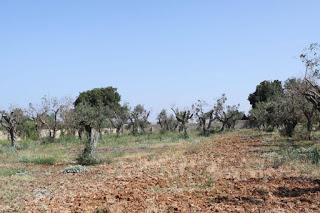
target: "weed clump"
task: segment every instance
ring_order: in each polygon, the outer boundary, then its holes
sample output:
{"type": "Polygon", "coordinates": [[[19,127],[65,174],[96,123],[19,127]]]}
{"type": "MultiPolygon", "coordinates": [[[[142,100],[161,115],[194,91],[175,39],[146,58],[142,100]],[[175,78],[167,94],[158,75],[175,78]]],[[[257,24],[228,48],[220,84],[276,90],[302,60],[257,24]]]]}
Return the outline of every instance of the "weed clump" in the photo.
{"type": "Polygon", "coordinates": [[[73,166],[65,168],[63,172],[65,174],[74,174],[81,173],[87,171],[87,168],[85,166],[79,165],[75,165],[77,166],[73,166]]]}

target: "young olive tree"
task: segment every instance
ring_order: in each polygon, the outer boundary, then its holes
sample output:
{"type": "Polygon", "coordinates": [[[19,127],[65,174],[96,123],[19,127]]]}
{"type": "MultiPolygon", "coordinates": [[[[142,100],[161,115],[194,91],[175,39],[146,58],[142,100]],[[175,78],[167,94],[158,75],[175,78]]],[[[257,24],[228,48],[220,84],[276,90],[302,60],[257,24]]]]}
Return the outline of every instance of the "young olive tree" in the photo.
{"type": "Polygon", "coordinates": [[[177,120],[179,124],[179,131],[182,132],[183,132],[184,137],[187,138],[189,137],[187,132],[188,126],[189,121],[193,118],[194,114],[189,110],[184,110],[180,111],[177,107],[176,109],[172,108],[173,113],[174,113],[177,120]]]}
{"type": "Polygon", "coordinates": [[[145,130],[150,123],[148,120],[148,119],[150,115],[150,111],[148,111],[143,107],[145,106],[138,104],[140,105],[135,106],[133,110],[130,112],[129,117],[129,121],[128,128],[131,129],[131,133],[134,135],[136,135],[140,133],[145,133],[145,130]]]}
{"type": "Polygon", "coordinates": [[[95,154],[96,150],[97,142],[98,144],[100,134],[99,130],[107,125],[109,119],[114,111],[116,111],[121,107],[120,103],[121,97],[116,88],[110,87],[105,88],[101,88],[95,89],[80,93],[79,97],[76,99],[75,104],[76,120],[79,127],[82,127],[87,134],[88,138],[85,148],[82,154],[78,159],[80,164],[93,164],[97,162],[95,154]]]}
{"type": "Polygon", "coordinates": [[[172,132],[176,131],[177,127],[178,127],[178,123],[176,119],[172,114],[170,115],[169,116],[167,112],[164,108],[159,114],[157,117],[157,122],[160,126],[161,130],[161,132],[168,132],[168,131],[172,132]]]}

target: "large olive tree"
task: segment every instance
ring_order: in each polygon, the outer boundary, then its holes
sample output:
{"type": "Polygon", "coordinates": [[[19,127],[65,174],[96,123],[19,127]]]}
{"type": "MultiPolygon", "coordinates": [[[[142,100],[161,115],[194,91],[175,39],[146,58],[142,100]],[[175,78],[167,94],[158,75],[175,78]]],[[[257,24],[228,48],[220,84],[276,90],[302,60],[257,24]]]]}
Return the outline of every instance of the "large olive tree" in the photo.
{"type": "Polygon", "coordinates": [[[91,164],[97,161],[96,160],[95,153],[100,134],[100,130],[108,125],[109,119],[112,115],[114,111],[116,111],[121,107],[120,103],[121,97],[116,88],[110,87],[105,88],[100,88],[87,91],[81,93],[75,102],[75,106],[76,118],[78,125],[84,129],[88,137],[86,145],[84,150],[82,154],[78,159],[81,164],[91,164]]]}

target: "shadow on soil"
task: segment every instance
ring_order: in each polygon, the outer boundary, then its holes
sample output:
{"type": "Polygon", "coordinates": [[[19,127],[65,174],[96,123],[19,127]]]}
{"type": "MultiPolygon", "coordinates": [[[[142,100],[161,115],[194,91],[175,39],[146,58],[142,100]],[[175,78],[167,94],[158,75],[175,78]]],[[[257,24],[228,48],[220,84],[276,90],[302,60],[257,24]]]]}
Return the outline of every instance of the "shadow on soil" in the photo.
{"type": "Polygon", "coordinates": [[[299,197],[305,195],[312,194],[320,192],[320,180],[316,179],[315,180],[311,179],[303,178],[288,178],[289,181],[293,181],[292,186],[293,187],[288,186],[290,187],[284,186],[286,187],[278,187],[276,191],[273,194],[279,197],[289,197],[287,198],[299,197]],[[311,185],[311,187],[303,187],[303,185],[311,185]],[[313,184],[313,188],[312,186],[313,184]]]}

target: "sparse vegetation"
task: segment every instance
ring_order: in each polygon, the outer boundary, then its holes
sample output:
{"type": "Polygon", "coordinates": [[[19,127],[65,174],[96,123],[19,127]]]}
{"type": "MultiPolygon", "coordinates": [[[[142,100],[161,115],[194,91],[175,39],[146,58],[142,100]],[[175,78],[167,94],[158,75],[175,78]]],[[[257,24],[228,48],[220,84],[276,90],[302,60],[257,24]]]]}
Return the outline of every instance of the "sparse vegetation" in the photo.
{"type": "Polygon", "coordinates": [[[10,176],[17,175],[25,174],[26,172],[26,170],[18,168],[0,168],[0,177],[6,177],[10,176]]]}
{"type": "MultiPolygon", "coordinates": [[[[224,210],[244,204],[251,206],[267,206],[271,204],[283,207],[283,197],[299,197],[300,201],[306,197],[319,198],[318,182],[314,178],[320,178],[320,147],[317,142],[320,138],[320,132],[313,127],[320,123],[319,115],[320,111],[319,60],[317,45],[313,45],[308,48],[313,54],[302,53],[301,58],[306,67],[305,79],[293,78],[288,79],[283,83],[278,80],[261,82],[248,98],[252,108],[248,116],[239,110],[239,105],[228,105],[225,93],[212,106],[200,100],[190,107],[183,108],[171,108],[172,115],[164,109],[157,116],[157,125],[151,122],[151,112],[143,105],[139,104],[132,108],[126,103],[121,103],[121,96],[115,87],[97,88],[80,93],[74,102],[70,100],[61,101],[56,98],[44,97],[41,107],[30,104],[28,109],[14,108],[8,111],[1,111],[0,123],[2,131],[7,132],[8,140],[0,141],[0,180],[6,183],[5,189],[0,195],[7,206],[15,199],[25,200],[26,205],[21,208],[13,205],[8,208],[15,211],[47,211],[48,207],[41,204],[68,202],[62,204],[62,211],[74,206],[89,205],[85,207],[87,211],[105,212],[110,207],[96,208],[110,200],[108,204],[116,208],[120,205],[118,201],[125,201],[127,207],[133,211],[140,211],[135,203],[141,204],[143,209],[152,211],[150,203],[164,211],[189,211],[193,208],[199,212],[212,204],[214,211],[218,204],[223,204],[224,210]],[[29,194],[9,193],[18,186],[8,184],[12,181],[18,183],[26,180],[31,182],[25,186],[29,194]],[[237,121],[249,121],[251,129],[235,131],[237,121]],[[300,192],[289,192],[283,185],[294,186],[298,184],[305,188],[300,192]],[[167,207],[168,203],[177,203],[178,207],[174,206],[167,207]],[[95,200],[94,204],[88,201],[92,195],[95,200]],[[186,197],[187,201],[181,202],[186,197]]],[[[315,202],[309,198],[308,203],[315,202]]]]}

